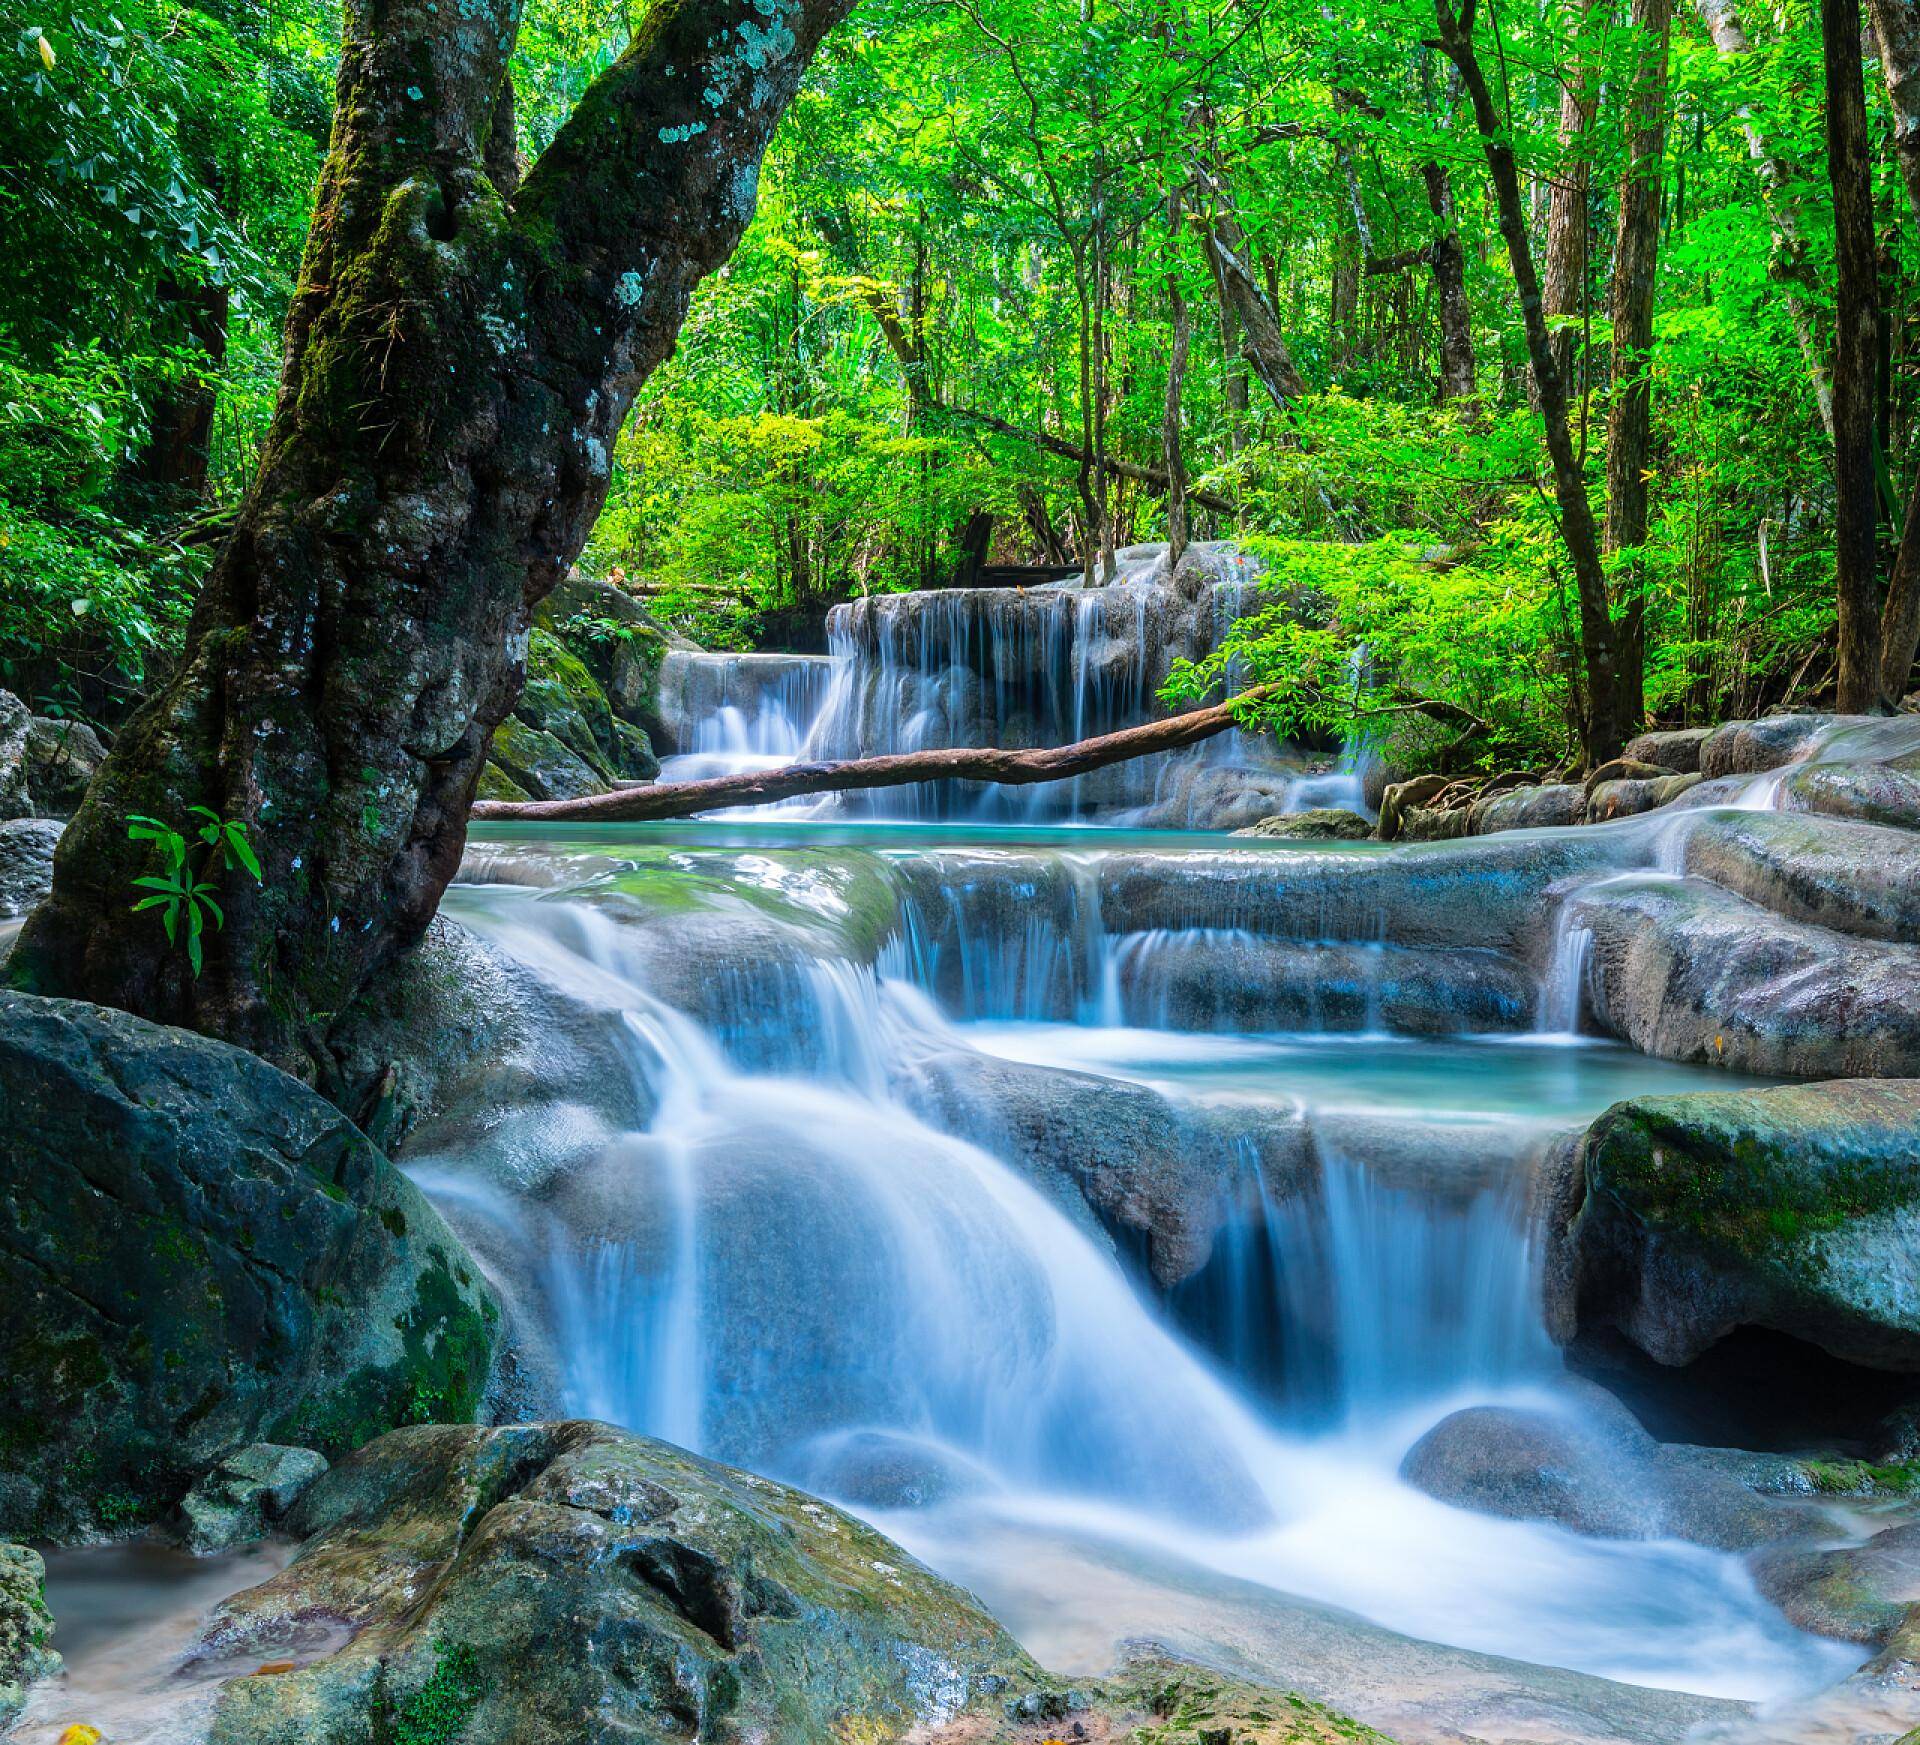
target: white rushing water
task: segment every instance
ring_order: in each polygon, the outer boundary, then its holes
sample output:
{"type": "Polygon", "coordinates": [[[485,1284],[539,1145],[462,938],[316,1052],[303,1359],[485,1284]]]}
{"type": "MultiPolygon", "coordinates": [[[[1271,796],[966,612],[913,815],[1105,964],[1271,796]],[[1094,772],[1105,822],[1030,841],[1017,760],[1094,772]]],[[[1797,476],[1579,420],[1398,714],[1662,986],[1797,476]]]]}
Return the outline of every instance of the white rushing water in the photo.
{"type": "MultiPolygon", "coordinates": [[[[953,973],[974,1016],[1078,1018],[1074,1024],[956,1025],[928,995],[943,978],[925,941],[896,940],[875,972],[838,961],[802,968],[786,1015],[781,1073],[653,995],[630,928],[581,903],[495,889],[456,891],[452,911],[569,991],[627,1014],[632,1063],[655,1113],[646,1130],[614,1139],[594,1167],[524,1203],[440,1164],[423,1179],[456,1221],[483,1220],[529,1255],[565,1408],[631,1425],[874,1509],[876,1468],[896,1495],[935,1506],[878,1517],[913,1550],[962,1574],[985,1523],[1131,1543],[1278,1591],[1333,1603],[1412,1636],[1647,1684],[1758,1699],[1824,1683],[1859,1657],[1794,1632],[1761,1599],[1737,1559],[1672,1541],[1597,1542],[1547,1525],[1492,1519],[1440,1504],[1400,1481],[1397,1468],[1415,1439],[1463,1402],[1502,1398],[1579,1412],[1541,1327],[1528,1187],[1496,1080],[1511,1076],[1526,1135],[1588,1117],[1614,1093],[1581,1081],[1563,1107],[1538,1108],[1570,1050],[1483,1050],[1483,1097],[1466,1094],[1457,1065],[1436,1068],[1458,1102],[1448,1168],[1408,1180],[1326,1130],[1313,1191],[1277,1199],[1250,1149],[1201,1291],[1210,1303],[1180,1320],[1092,1226],[991,1150],[930,1125],[900,1091],[917,1060],[984,1043],[1000,1056],[1040,1059],[1070,1038],[1082,1065],[1136,1058],[1150,1033],[1160,1060],[1112,1069],[1130,1082],[1178,1080],[1180,1050],[1237,1063],[1236,1099],[1254,1095],[1290,1042],[1119,1030],[1097,966],[1074,965],[1066,1013],[1025,1006],[1026,958],[1060,950],[1058,932],[1024,941],[961,915],[975,959],[953,973]]],[[[1264,1094],[1276,1121],[1316,1116],[1310,1086],[1338,1065],[1339,1102],[1358,1107],[1432,1044],[1351,1039],[1264,1094]]],[[[1046,1603],[1060,1617],[1092,1598],[1062,1591],[1046,1603]]]]}

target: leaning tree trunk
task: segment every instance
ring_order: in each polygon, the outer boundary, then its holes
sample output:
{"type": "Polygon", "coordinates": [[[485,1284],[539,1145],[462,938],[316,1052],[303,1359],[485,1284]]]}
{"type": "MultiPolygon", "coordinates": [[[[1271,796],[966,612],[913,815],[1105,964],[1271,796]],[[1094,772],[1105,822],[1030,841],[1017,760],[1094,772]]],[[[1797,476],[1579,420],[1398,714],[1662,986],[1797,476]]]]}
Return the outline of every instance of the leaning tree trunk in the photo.
{"type": "Polygon", "coordinates": [[[1190,539],[1188,488],[1182,445],[1183,391],[1190,350],[1190,324],[1185,298],[1181,287],[1176,250],[1182,224],[1183,192],[1176,189],[1169,197],[1169,229],[1166,283],[1170,328],[1169,358],[1162,419],[1162,449],[1167,478],[1168,572],[1177,569],[1190,539]]]}
{"type": "Polygon", "coordinates": [[[1612,290],[1612,387],[1607,450],[1608,504],[1604,543],[1609,553],[1633,553],[1616,571],[1615,592],[1624,604],[1620,616],[1619,693],[1623,728],[1636,732],[1644,716],[1645,564],[1639,554],[1649,531],[1647,464],[1651,418],[1651,357],[1661,203],[1661,168],[1664,154],[1667,69],[1672,0],[1634,0],[1631,25],[1636,39],[1635,70],[1630,100],[1628,159],[1621,176],[1612,290]]]}
{"type": "Polygon", "coordinates": [[[1873,462],[1878,291],[1858,0],[1820,0],[1827,94],[1826,126],[1838,273],[1833,384],[1838,653],[1837,708],[1846,713],[1872,709],[1879,696],[1879,618],[1876,539],[1878,513],[1873,462]]]}
{"type": "Polygon", "coordinates": [[[1499,220],[1517,290],[1530,364],[1545,428],[1561,535],[1574,575],[1579,608],[1582,652],[1589,695],[1584,749],[1590,767],[1597,767],[1618,753],[1622,740],[1618,712],[1617,648],[1598,535],[1580,463],[1572,443],[1565,385],[1555,358],[1527,227],[1517,161],[1473,44],[1475,0],[1466,0],[1456,15],[1450,0],[1434,0],[1439,46],[1458,69],[1469,98],[1494,187],[1499,220]]]}
{"type": "Polygon", "coordinates": [[[516,192],[497,139],[516,9],[483,1],[353,0],[348,9],[334,130],[286,337],[281,393],[256,479],[198,603],[178,673],[122,733],[59,847],[52,898],[29,919],[9,966],[15,985],[101,1000],[228,1038],[311,1076],[328,1070],[327,1031],[376,969],[424,929],[459,861],[471,799],[493,728],[511,709],[523,680],[530,610],[575,559],[608,491],[611,450],[636,390],[671,347],[695,285],[727,255],[753,211],[760,155],[815,46],[851,0],[662,0],[623,56],[597,80],[516,192]],[[189,828],[195,805],[249,823],[266,877],[218,879],[226,926],[207,935],[205,973],[194,976],[130,881],[154,868],[125,832],[131,813],[189,828]]]}

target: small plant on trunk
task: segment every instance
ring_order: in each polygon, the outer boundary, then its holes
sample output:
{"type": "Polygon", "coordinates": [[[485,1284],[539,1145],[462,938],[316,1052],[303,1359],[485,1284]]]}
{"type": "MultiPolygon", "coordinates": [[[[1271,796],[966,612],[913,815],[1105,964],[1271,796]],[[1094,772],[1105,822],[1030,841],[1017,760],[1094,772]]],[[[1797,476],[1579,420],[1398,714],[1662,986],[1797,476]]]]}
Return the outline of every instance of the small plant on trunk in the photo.
{"type": "Polygon", "coordinates": [[[134,878],[133,886],[149,893],[132,905],[134,912],[157,910],[170,945],[184,945],[194,977],[199,977],[203,964],[203,936],[209,916],[216,930],[224,926],[225,913],[218,899],[218,876],[237,864],[261,883],[263,874],[243,820],[223,819],[209,807],[195,805],[188,809],[203,821],[190,827],[202,851],[197,868],[192,862],[195,844],[187,835],[156,818],[135,814],[127,818],[128,839],[152,843],[160,871],[134,878]]]}

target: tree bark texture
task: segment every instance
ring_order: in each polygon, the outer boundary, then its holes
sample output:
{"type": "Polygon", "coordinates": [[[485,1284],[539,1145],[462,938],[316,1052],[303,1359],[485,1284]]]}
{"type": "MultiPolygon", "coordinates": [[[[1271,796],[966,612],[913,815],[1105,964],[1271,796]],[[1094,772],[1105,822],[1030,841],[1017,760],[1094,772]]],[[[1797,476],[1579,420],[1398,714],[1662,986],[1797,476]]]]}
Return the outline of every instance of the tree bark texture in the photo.
{"type": "MultiPolygon", "coordinates": [[[[1611,398],[1608,428],[1606,550],[1638,554],[1648,536],[1648,463],[1651,420],[1651,364],[1665,138],[1666,92],[1672,0],[1634,0],[1632,12],[1634,71],[1629,99],[1627,160],[1620,179],[1612,288],[1611,398]]],[[[1636,556],[1615,564],[1614,592],[1620,603],[1620,713],[1624,731],[1637,731],[1643,719],[1645,635],[1644,566],[1636,556]]]]}
{"type": "Polygon", "coordinates": [[[1283,337],[1276,313],[1256,275],[1231,192],[1223,176],[1204,168],[1198,170],[1198,178],[1207,195],[1210,211],[1198,226],[1225,313],[1237,327],[1244,359],[1279,409],[1284,411],[1305,396],[1306,388],[1283,337]]]}
{"type": "Polygon", "coordinates": [[[310,1078],[328,1071],[327,1032],[374,971],[425,928],[462,854],[469,803],[495,726],[512,708],[523,680],[530,611],[577,556],[607,493],[613,445],[637,388],[671,349],[695,285],[730,253],[754,207],[760,156],[815,46],[851,0],[663,0],[517,187],[495,137],[519,13],[513,0],[350,0],[333,131],[287,331],[281,390],[259,471],[196,608],[179,671],[123,731],[59,846],[52,896],[27,923],[9,966],[16,986],[100,1000],[236,1041],[310,1078]],[[207,933],[205,973],[195,978],[151,912],[132,914],[133,878],[153,869],[144,846],[127,842],[128,814],[154,815],[186,831],[194,804],[249,823],[266,879],[224,878],[225,928],[207,933]]]}
{"type": "Polygon", "coordinates": [[[808,764],[681,783],[651,783],[569,800],[517,802],[481,801],[471,813],[479,821],[556,822],[639,822],[668,820],[736,806],[761,804],[819,793],[854,791],[940,780],[967,780],[1023,786],[1070,778],[1119,762],[1197,744],[1237,725],[1240,711],[1264,694],[1260,687],[1229,701],[1059,747],[1020,751],[995,748],[950,748],[808,764]]]}
{"type": "Polygon", "coordinates": [[[1820,0],[1827,91],[1826,132],[1835,229],[1837,280],[1833,388],[1838,649],[1837,708],[1850,714],[1872,709],[1879,697],[1880,618],[1876,542],[1878,512],[1873,461],[1878,294],[1859,0],[1820,0]]]}
{"type": "Polygon", "coordinates": [[[1623,738],[1619,724],[1617,645],[1597,530],[1570,432],[1565,384],[1555,359],[1528,232],[1518,166],[1505,127],[1472,44],[1475,0],[1467,0],[1456,15],[1450,0],[1435,0],[1439,47],[1458,69],[1469,98],[1494,186],[1501,230],[1516,284],[1529,357],[1544,423],[1562,537],[1574,575],[1579,609],[1583,661],[1589,694],[1584,749],[1591,768],[1617,755],[1623,738]]]}
{"type": "Polygon", "coordinates": [[[1423,168],[1429,211],[1442,228],[1431,251],[1431,267],[1437,295],[1440,332],[1440,396],[1443,401],[1473,401],[1478,393],[1471,318],[1465,275],[1465,255],[1459,237],[1451,178],[1445,166],[1429,161],[1423,168]]]}

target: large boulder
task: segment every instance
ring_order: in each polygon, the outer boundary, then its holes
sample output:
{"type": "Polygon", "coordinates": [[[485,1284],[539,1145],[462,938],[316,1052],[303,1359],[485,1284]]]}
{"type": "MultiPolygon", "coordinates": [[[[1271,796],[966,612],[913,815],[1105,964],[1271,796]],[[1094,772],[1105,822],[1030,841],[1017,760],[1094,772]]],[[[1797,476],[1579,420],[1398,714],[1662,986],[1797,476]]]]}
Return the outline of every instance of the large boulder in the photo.
{"type": "Polygon", "coordinates": [[[221,1457],[251,1442],[275,1442],[340,1453],[401,1422],[470,1418],[488,1376],[497,1309],[470,1260],[425,1199],[330,1103],[245,1051],[84,1003],[0,992],[0,1107],[6,1108],[9,1191],[0,1220],[0,1369],[7,1377],[8,1406],[0,1428],[0,1531],[61,1540],[126,1531],[161,1516],[221,1457]]]}
{"type": "Polygon", "coordinates": [[[1902,943],[1920,942],[1920,841],[1909,831],[1791,812],[1743,811],[1705,817],[1688,830],[1683,849],[1685,870],[1793,921],[1873,939],[1902,943]]]}
{"type": "Polygon", "coordinates": [[[485,798],[550,800],[604,793],[620,781],[651,780],[660,770],[646,731],[616,711],[600,679],[568,645],[546,628],[535,628],[529,639],[526,684],[512,714],[496,730],[479,792],[485,798]]]}
{"type": "Polygon", "coordinates": [[[1813,764],[1792,773],[1784,783],[1782,802],[1791,809],[1920,831],[1920,754],[1912,754],[1883,762],[1837,762],[1813,764]]]}
{"type": "Polygon", "coordinates": [[[1587,800],[1586,789],[1579,783],[1547,783],[1511,789],[1474,803],[1470,810],[1472,833],[1478,835],[1499,831],[1575,825],[1582,821],[1587,800]]]}
{"type": "Polygon", "coordinates": [[[1920,945],[1870,940],[1788,919],[1700,878],[1620,877],[1588,887],[1568,899],[1568,919],[1590,932],[1595,1013],[1612,1033],[1657,1056],[1782,1077],[1920,1076],[1920,1006],[1912,995],[1920,980],[1920,945]]]}
{"type": "Polygon", "coordinates": [[[213,1745],[333,1745],[459,1739],[471,1745],[575,1745],[584,1740],[724,1739],[816,1743],[888,1739],[1047,1687],[1037,1669],[978,1604],[855,1519],[802,1493],[603,1424],[569,1422],[494,1430],[441,1427],[396,1431],[336,1467],[306,1495],[292,1524],[308,1538],[286,1571],[225,1603],[201,1646],[206,1661],[306,1660],[278,1677],[235,1677],[222,1688],[212,1730],[213,1745]],[[313,1660],[329,1629],[347,1644],[313,1660]]]}
{"type": "Polygon", "coordinates": [[[1660,1363],[1687,1364],[1736,1328],[1754,1326],[1786,1333],[1853,1363],[1920,1375],[1920,1151],[1920,1082],[1853,1080],[1773,1089],[1637,1099],[1615,1105],[1590,1127],[1580,1153],[1586,1196],[1570,1232],[1580,1326],[1613,1325],[1660,1363]]]}

